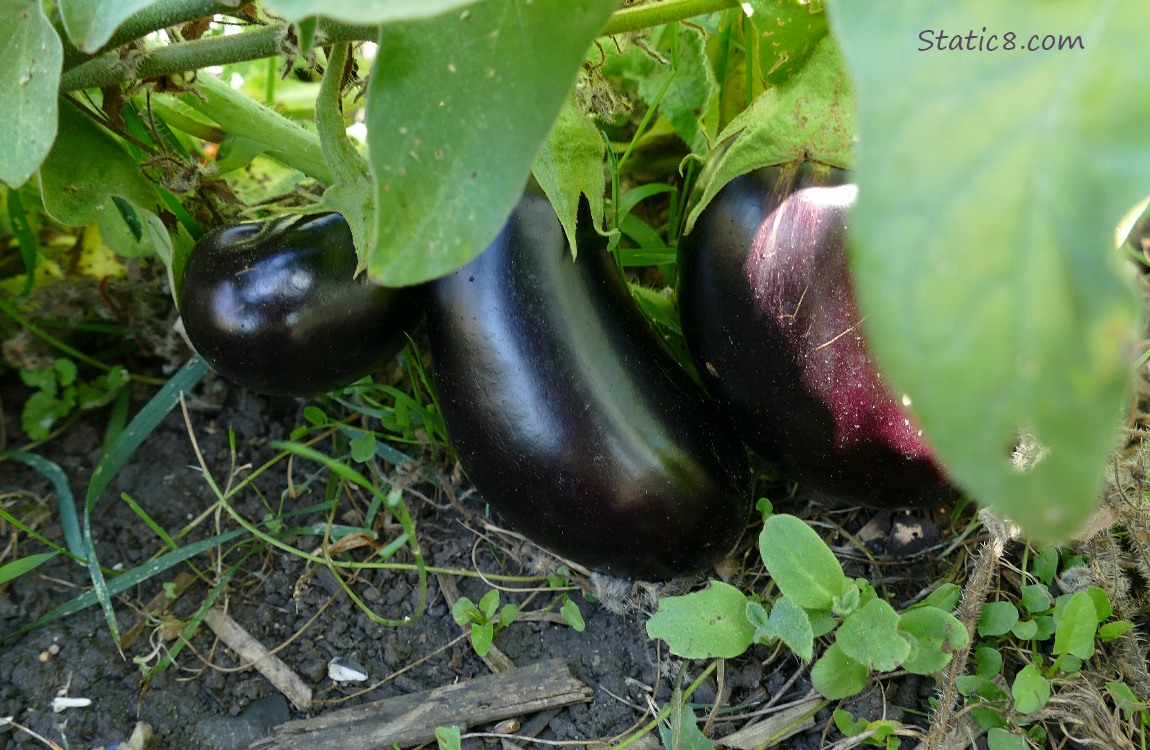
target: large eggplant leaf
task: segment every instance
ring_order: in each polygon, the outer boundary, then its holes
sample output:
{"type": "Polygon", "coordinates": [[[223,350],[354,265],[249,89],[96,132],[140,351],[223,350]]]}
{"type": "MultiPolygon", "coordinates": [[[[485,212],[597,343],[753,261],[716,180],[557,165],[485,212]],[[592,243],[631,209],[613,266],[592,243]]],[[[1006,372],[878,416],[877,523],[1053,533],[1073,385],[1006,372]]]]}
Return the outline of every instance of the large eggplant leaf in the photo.
{"type": "Polygon", "coordinates": [[[55,138],[58,105],[57,92],[63,57],[61,41],[43,11],[39,0],[0,0],[0,133],[4,133],[4,144],[0,154],[0,179],[13,188],[26,182],[47,155],[55,138]]]}
{"type": "Polygon", "coordinates": [[[159,2],[159,0],[58,0],[60,13],[68,36],[79,50],[87,52],[95,52],[107,43],[120,24],[135,13],[159,2]]]}
{"type": "Polygon", "coordinates": [[[366,253],[370,274],[383,284],[397,286],[417,283],[448,273],[477,255],[498,233],[521,194],[534,161],[568,95],[590,43],[617,5],[616,0],[485,0],[464,12],[381,27],[378,52],[367,95],[367,112],[369,159],[375,187],[375,231],[359,234],[376,238],[366,253]]]}
{"type": "Polygon", "coordinates": [[[686,227],[688,233],[698,216],[720,190],[734,178],[758,168],[808,158],[841,167],[849,165],[853,144],[855,120],[853,95],[840,53],[830,37],[824,37],[805,65],[783,84],[771,88],[757,97],[750,107],[735,117],[719,135],[719,144],[708,158],[705,170],[695,185],[686,227]]]}
{"type": "Polygon", "coordinates": [[[97,219],[102,211],[116,211],[111,198],[119,197],[146,211],[155,212],[160,199],[152,184],[143,176],[137,163],[114,137],[74,107],[67,105],[60,109],[59,137],[40,170],[40,184],[45,210],[53,218],[68,226],[84,226],[97,219]]]}
{"type": "Polygon", "coordinates": [[[1150,79],[1145,74],[1144,35],[1150,7],[1140,0],[1025,0],[1011,1],[890,0],[881,4],[838,2],[829,4],[832,26],[855,82],[859,102],[858,205],[850,226],[857,291],[871,345],[892,383],[904,393],[953,478],[980,502],[1015,520],[1035,539],[1065,539],[1089,516],[1122,417],[1139,306],[1121,276],[1111,237],[1119,218],[1150,191],[1150,79]],[[1045,459],[1023,472],[1008,459],[1021,433],[1029,433],[1048,451],[1045,459]]]}
{"type": "Polygon", "coordinates": [[[295,21],[312,16],[322,16],[343,22],[359,24],[377,24],[430,17],[474,4],[478,0],[265,0],[264,5],[273,12],[288,20],[295,21]]]}

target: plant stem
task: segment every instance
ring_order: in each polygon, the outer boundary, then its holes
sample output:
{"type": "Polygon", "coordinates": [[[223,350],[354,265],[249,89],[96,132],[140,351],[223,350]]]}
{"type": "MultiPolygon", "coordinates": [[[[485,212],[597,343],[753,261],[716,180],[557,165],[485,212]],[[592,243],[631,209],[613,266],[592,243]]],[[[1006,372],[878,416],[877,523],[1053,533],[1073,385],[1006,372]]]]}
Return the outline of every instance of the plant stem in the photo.
{"type": "Polygon", "coordinates": [[[197,77],[196,90],[180,94],[181,101],[214,121],[231,136],[253,141],[264,147],[267,155],[324,183],[331,184],[334,179],[325,161],[318,137],[308,130],[232,87],[215,76],[205,73],[197,77]]]}
{"type": "MultiPolygon", "coordinates": [[[[109,86],[126,81],[168,76],[213,65],[224,65],[285,54],[283,43],[287,36],[287,24],[276,24],[240,34],[205,38],[166,46],[150,51],[143,57],[122,59],[113,52],[102,54],[70,69],[61,77],[61,92],[109,86]]],[[[619,10],[611,18],[600,35],[606,36],[648,28],[738,6],[740,0],[668,0],[662,2],[619,10]]],[[[322,20],[318,26],[316,45],[358,41],[375,41],[379,35],[376,26],[352,25],[322,20]]],[[[167,0],[158,4],[170,11],[164,18],[168,24],[202,16],[198,9],[217,6],[202,0],[167,0]],[[176,9],[196,9],[191,15],[181,19],[176,9]]],[[[142,13],[129,20],[113,40],[124,36],[137,38],[147,33],[142,13]],[[123,33],[124,28],[134,21],[129,34],[123,33]]]]}
{"type": "MultiPolygon", "coordinates": [[[[237,8],[215,0],[156,0],[156,2],[127,18],[119,27],[102,50],[110,50],[139,39],[156,30],[169,27],[192,20],[215,15],[235,15],[237,8]]],[[[64,45],[64,70],[68,70],[93,57],[93,53],[82,51],[71,44],[61,24],[57,24],[57,30],[64,45]]]]}
{"type": "Polygon", "coordinates": [[[666,0],[668,1],[621,9],[612,15],[600,35],[605,36],[636,31],[735,7],[740,4],[740,0],[666,0]]]}

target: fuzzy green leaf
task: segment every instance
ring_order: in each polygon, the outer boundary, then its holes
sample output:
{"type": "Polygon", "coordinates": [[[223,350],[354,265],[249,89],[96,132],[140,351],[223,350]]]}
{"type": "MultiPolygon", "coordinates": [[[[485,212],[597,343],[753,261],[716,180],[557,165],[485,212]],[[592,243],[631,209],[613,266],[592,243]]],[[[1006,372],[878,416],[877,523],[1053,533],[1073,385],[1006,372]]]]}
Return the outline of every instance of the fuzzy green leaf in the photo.
{"type": "Polygon", "coordinates": [[[297,21],[310,16],[321,16],[348,23],[361,24],[383,24],[406,20],[427,18],[475,4],[478,0],[264,0],[263,4],[278,15],[288,20],[297,21]]]}
{"type": "Polygon", "coordinates": [[[602,227],[604,211],[603,170],[602,162],[605,146],[602,136],[590,117],[581,111],[573,95],[565,103],[533,166],[533,173],[557,213],[573,253],[577,253],[576,234],[576,220],[581,197],[585,196],[589,203],[592,219],[596,227],[602,227]]]}
{"type": "Polygon", "coordinates": [[[54,219],[70,226],[84,226],[97,219],[101,212],[118,212],[111,200],[116,195],[138,208],[151,211],[159,204],[159,197],[152,185],[142,174],[138,165],[116,139],[69,104],[59,111],[59,137],[40,170],[41,191],[46,211],[54,219]]]}
{"type": "Polygon", "coordinates": [[[856,695],[866,688],[869,674],[866,666],[852,659],[844,653],[841,647],[836,643],[827,649],[812,668],[810,677],[813,687],[827,699],[836,700],[856,695]]]}
{"type": "Polygon", "coordinates": [[[696,184],[685,229],[688,233],[701,212],[722,187],[736,177],[760,167],[785,163],[806,157],[837,166],[847,166],[850,162],[855,128],[854,105],[850,83],[841,57],[833,39],[827,36],[819,44],[809,63],[784,84],[769,89],[758,97],[752,105],[732,120],[718,137],[720,143],[708,158],[707,168],[696,184]]]}
{"type": "Polygon", "coordinates": [[[900,617],[886,600],[875,599],[857,610],[841,624],[836,634],[836,643],[848,657],[875,670],[890,671],[896,668],[907,659],[911,652],[911,644],[899,630],[900,617]]]}
{"type": "Polygon", "coordinates": [[[122,22],[138,11],[157,3],[160,0],[58,0],[59,9],[66,32],[76,47],[82,51],[94,53],[107,43],[112,35],[122,22]]]}
{"type": "Polygon", "coordinates": [[[375,231],[356,234],[375,238],[366,253],[367,269],[377,281],[390,286],[410,285],[435,278],[458,268],[482,251],[496,236],[521,195],[537,153],[566,101],[588,46],[618,3],[614,0],[485,0],[463,13],[387,25],[380,30],[378,54],[367,92],[368,154],[375,188],[375,231]]]}
{"type": "Polygon", "coordinates": [[[756,639],[776,637],[804,661],[810,661],[813,657],[814,636],[810,619],[804,609],[785,597],[778,597],[767,618],[766,626],[756,633],[756,639]]]}
{"type": "Polygon", "coordinates": [[[903,613],[899,619],[898,631],[911,643],[911,651],[901,666],[912,673],[923,675],[932,674],[941,670],[949,664],[955,651],[964,647],[969,643],[969,635],[959,620],[948,612],[932,607],[919,607],[903,613]]]}
{"type": "Polygon", "coordinates": [[[1140,306],[1121,274],[1112,239],[1116,222],[1147,193],[1150,151],[1144,123],[1150,122],[1150,82],[1142,72],[1145,6],[1135,0],[1062,0],[1012,3],[893,0],[878,6],[854,2],[829,3],[831,26],[851,70],[859,102],[857,169],[859,198],[850,229],[854,278],[873,354],[896,389],[912,398],[916,416],[954,480],[977,500],[1019,523],[1032,538],[1058,540],[1073,533],[1091,512],[1122,415],[1140,306]],[[972,42],[1001,46],[967,53],[937,50],[931,30],[984,29],[972,42]],[[1026,472],[1016,469],[1008,455],[1022,432],[1030,432],[1049,454],[1026,472]],[[1026,52],[1031,30],[1080,40],[1076,47],[1026,52]],[[1017,30],[1013,49],[1002,47],[1017,30]]]}
{"type": "Polygon", "coordinates": [[[844,594],[849,584],[835,556],[814,530],[799,518],[785,514],[777,514],[767,518],[759,537],[760,552],[770,574],[786,597],[804,609],[829,609],[838,597],[844,594]]]}
{"type": "Polygon", "coordinates": [[[13,188],[24,184],[39,166],[50,150],[56,135],[58,111],[57,92],[63,57],[61,40],[43,12],[40,0],[0,0],[0,132],[5,134],[4,146],[0,154],[0,179],[13,188]]]}
{"type": "Polygon", "coordinates": [[[816,9],[812,3],[801,0],[750,0],[743,5],[753,10],[749,20],[753,28],[757,46],[756,50],[760,74],[767,83],[778,84],[790,78],[804,65],[813,53],[818,43],[827,34],[828,29],[825,11],[820,7],[816,9]]]}
{"type": "Polygon", "coordinates": [[[685,658],[730,658],[742,654],[751,644],[755,631],[746,614],[747,599],[736,587],[714,580],[707,589],[682,596],[668,597],[660,600],[658,610],[647,622],[646,631],[650,638],[659,638],[666,641],[672,653],[685,658]]]}

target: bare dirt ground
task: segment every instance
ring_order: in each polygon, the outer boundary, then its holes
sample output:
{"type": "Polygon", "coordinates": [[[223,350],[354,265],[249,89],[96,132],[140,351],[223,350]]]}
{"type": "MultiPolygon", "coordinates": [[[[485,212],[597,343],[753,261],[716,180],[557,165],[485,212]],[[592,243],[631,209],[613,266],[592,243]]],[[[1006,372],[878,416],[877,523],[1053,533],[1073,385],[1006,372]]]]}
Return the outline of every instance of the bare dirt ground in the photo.
{"type": "MultiPolygon", "coordinates": [[[[426,612],[411,624],[398,626],[376,623],[342,591],[329,570],[241,536],[116,597],[115,610],[125,641],[120,653],[98,607],[90,607],[0,644],[0,712],[22,727],[0,732],[0,750],[37,747],[108,748],[127,741],[139,721],[155,730],[154,748],[245,748],[276,724],[372,700],[437,688],[492,672],[463,636],[447,602],[462,594],[476,601],[493,585],[472,575],[429,576],[426,612]],[[306,711],[293,706],[264,676],[244,666],[201,624],[171,666],[146,682],[143,677],[178,641],[178,634],[226,575],[231,577],[216,604],[293,670],[314,695],[306,711]],[[332,657],[354,659],[369,675],[364,683],[334,683],[327,674],[332,657]],[[54,697],[91,698],[92,705],[53,712],[54,697]],[[163,594],[190,582],[171,602],[163,594]]],[[[687,581],[660,588],[572,575],[573,591],[529,591],[540,584],[508,583],[501,600],[523,604],[520,618],[496,635],[494,646],[519,667],[560,656],[591,690],[592,701],[520,719],[520,733],[571,746],[618,743],[652,720],[652,708],[667,705],[674,685],[692,682],[706,665],[671,658],[643,630],[657,593],[684,589],[687,581]],[[578,633],[557,615],[563,595],[577,603],[587,627],[578,633]]],[[[200,519],[180,545],[237,528],[224,513],[210,512],[215,499],[199,467],[190,434],[195,436],[205,463],[218,479],[251,471],[273,456],[270,441],[287,438],[303,419],[304,400],[263,398],[225,386],[211,375],[193,391],[188,421],[177,411],[169,415],[112,483],[92,521],[100,562],[119,571],[132,568],[164,551],[164,543],[121,497],[128,496],[171,534],[200,519]]],[[[961,547],[944,560],[938,553],[953,532],[944,511],[931,517],[832,509],[783,498],[775,508],[830,519],[822,531],[839,527],[857,536],[836,538],[845,562],[897,600],[910,600],[963,564],[961,547]]],[[[409,497],[427,565],[449,570],[535,574],[557,563],[549,556],[498,531],[481,498],[463,488],[447,466],[422,469],[409,497]]],[[[730,660],[691,697],[702,720],[719,701],[708,730],[719,738],[810,692],[806,669],[792,654],[756,646],[742,658],[730,660]]],[[[10,634],[90,587],[87,568],[59,557],[0,588],[0,634],[10,634]]],[[[324,483],[307,483],[315,465],[281,462],[265,473],[232,503],[246,519],[257,521],[288,492],[285,510],[323,501],[324,483]]],[[[0,464],[0,496],[8,510],[52,540],[62,540],[51,483],[32,470],[8,460],[0,464]]],[[[857,715],[922,725],[935,684],[929,679],[903,675],[877,685],[848,706],[857,715]]],[[[79,499],[100,456],[104,415],[95,411],[37,452],[61,465],[79,499]]],[[[349,582],[366,606],[383,618],[402,618],[416,607],[418,588],[414,573],[376,569],[349,582]]],[[[828,746],[841,737],[828,722],[832,705],[819,710],[808,727],[778,746],[798,749],[828,746]]],[[[716,574],[752,588],[761,576],[751,527],[738,557],[716,574]]],[[[13,378],[0,384],[11,444],[17,443],[18,410],[27,393],[13,378]]],[[[0,545],[22,538],[0,563],[40,549],[9,527],[0,545]]],[[[658,732],[651,732],[631,747],[658,747],[658,732]]],[[[295,541],[303,550],[317,549],[323,540],[318,536],[295,541]]],[[[492,740],[464,739],[464,747],[493,747],[492,740]]],[[[135,409],[151,394],[141,389],[135,409]]],[[[298,522],[325,524],[315,515],[298,522]]]]}

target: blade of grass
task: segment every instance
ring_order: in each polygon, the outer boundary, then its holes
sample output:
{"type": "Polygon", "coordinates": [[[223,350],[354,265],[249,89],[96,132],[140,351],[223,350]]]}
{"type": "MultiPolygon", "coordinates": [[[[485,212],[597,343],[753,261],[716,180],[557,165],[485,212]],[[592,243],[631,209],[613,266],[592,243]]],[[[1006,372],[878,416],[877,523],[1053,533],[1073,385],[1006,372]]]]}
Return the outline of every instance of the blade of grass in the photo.
{"type": "Polygon", "coordinates": [[[27,295],[32,291],[35,281],[35,270],[37,262],[39,244],[32,231],[30,223],[18,190],[10,188],[7,191],[7,207],[9,222],[18,244],[25,269],[25,282],[21,295],[27,295]]]}
{"type": "Polygon", "coordinates": [[[0,567],[0,586],[25,574],[58,555],[56,551],[29,555],[15,560],[0,567]]]}
{"type": "Polygon", "coordinates": [[[195,385],[209,369],[200,357],[193,357],[170,379],[127,425],[99,462],[90,480],[86,496],[82,533],[82,542],[95,594],[104,612],[106,622],[118,647],[120,638],[111,599],[112,593],[100,568],[91,531],[91,517],[101,497],[117,473],[179,400],[182,393],[195,385]]]}
{"type": "MultiPolygon", "coordinates": [[[[240,536],[245,533],[243,529],[237,529],[199,541],[160,556],[120,575],[108,582],[106,588],[106,595],[115,596],[195,556],[240,536]]],[[[0,642],[7,641],[64,617],[83,610],[100,602],[99,596],[96,590],[89,590],[57,607],[34,621],[0,637],[0,642]]]]}
{"type": "Polygon", "coordinates": [[[21,451],[2,451],[0,456],[9,458],[24,463],[41,474],[50,481],[57,496],[57,505],[60,525],[69,551],[77,560],[85,560],[86,554],[76,508],[76,503],[64,471],[59,465],[38,455],[21,451]]]}

